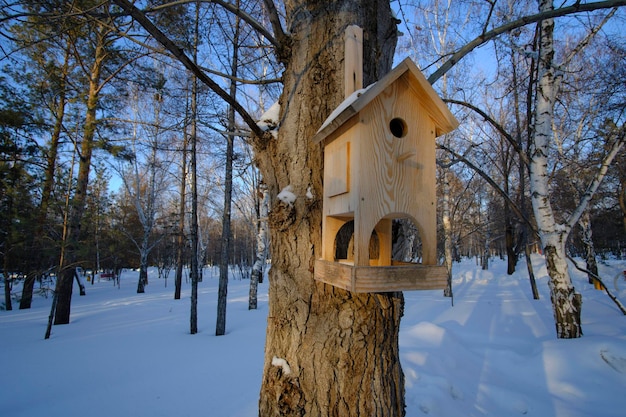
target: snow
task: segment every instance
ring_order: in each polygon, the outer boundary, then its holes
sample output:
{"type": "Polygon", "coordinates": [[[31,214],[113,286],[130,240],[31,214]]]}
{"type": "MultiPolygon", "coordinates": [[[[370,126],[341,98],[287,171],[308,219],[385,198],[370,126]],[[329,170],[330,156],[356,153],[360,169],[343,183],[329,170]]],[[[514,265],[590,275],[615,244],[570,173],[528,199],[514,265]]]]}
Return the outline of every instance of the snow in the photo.
{"type": "Polygon", "coordinates": [[[321,132],[325,128],[332,123],[334,119],[338,117],[342,112],[350,106],[362,95],[370,88],[376,84],[374,82],[365,88],[361,89],[355,91],[344,100],[328,117],[322,125],[318,130],[317,133],[321,132]]]}
{"type": "Polygon", "coordinates": [[[288,375],[291,373],[291,369],[286,360],[285,359],[274,356],[271,362],[272,366],[280,367],[282,370],[283,374],[288,375]]]}
{"type": "MultiPolygon", "coordinates": [[[[256,416],[263,366],[265,330],[268,311],[267,282],[259,285],[259,310],[248,310],[249,281],[232,274],[228,294],[227,335],[214,337],[218,282],[217,268],[205,270],[203,282],[199,283],[199,334],[189,335],[190,284],[184,281],[182,300],[173,300],[174,286],[172,276],[166,283],[151,269],[146,294],[136,294],[138,272],[127,271],[122,274],[120,290],[109,281],[87,282],[87,296],[79,297],[76,285],[70,325],[54,326],[50,340],[43,339],[52,298],[35,296],[32,310],[0,311],[0,415],[10,417],[212,416],[229,417],[256,416]]],[[[400,352],[406,383],[407,416],[586,416],[619,417],[626,408],[626,319],[603,291],[594,290],[582,273],[570,268],[577,290],[583,293],[583,338],[571,340],[556,340],[544,261],[538,256],[533,258],[541,300],[533,300],[522,260],[515,275],[507,276],[505,261],[493,260],[489,270],[483,272],[473,259],[454,264],[454,305],[438,291],[405,292],[406,305],[400,331],[400,352]]],[[[600,264],[600,273],[609,280],[626,267],[626,260],[600,264]]],[[[286,371],[288,358],[277,357],[271,362],[286,371]]],[[[626,300],[626,282],[620,281],[618,296],[626,300]]]]}
{"type": "Polygon", "coordinates": [[[263,131],[271,131],[272,135],[277,138],[278,133],[280,110],[280,105],[277,100],[260,118],[257,124],[263,131]]]}
{"type": "Polygon", "coordinates": [[[296,196],[293,192],[293,188],[290,184],[281,190],[281,192],[276,197],[284,203],[290,206],[294,203],[296,199],[296,196]]]}

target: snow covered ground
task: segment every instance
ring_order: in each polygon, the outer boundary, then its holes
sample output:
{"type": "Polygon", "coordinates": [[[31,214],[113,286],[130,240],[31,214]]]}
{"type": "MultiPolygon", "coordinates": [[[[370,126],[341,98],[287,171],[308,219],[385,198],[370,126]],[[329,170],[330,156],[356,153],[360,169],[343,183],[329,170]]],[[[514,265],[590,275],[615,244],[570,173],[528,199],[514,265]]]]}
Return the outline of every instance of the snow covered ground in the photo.
{"type": "MultiPolygon", "coordinates": [[[[87,296],[79,297],[75,288],[70,325],[54,326],[51,339],[44,339],[51,298],[36,297],[32,310],[0,312],[0,417],[112,417],[255,416],[262,371],[267,302],[267,283],[260,285],[259,310],[248,311],[248,280],[230,280],[226,336],[214,337],[218,276],[207,271],[199,290],[199,334],[189,335],[189,284],[184,285],[183,299],[174,301],[171,277],[166,288],[154,270],[145,294],[135,294],[138,272],[124,272],[120,290],[107,281],[87,283],[87,296]]],[[[541,300],[532,300],[529,284],[523,267],[514,276],[506,276],[504,262],[496,260],[488,271],[483,271],[470,259],[454,266],[454,306],[437,291],[408,292],[400,336],[400,349],[406,380],[407,416],[568,416],[624,416],[626,412],[626,319],[605,294],[592,288],[581,273],[573,270],[576,288],[583,294],[583,338],[575,340],[556,340],[545,271],[541,257],[534,258],[541,300]]],[[[626,267],[626,260],[600,265],[602,276],[611,278],[626,267]]],[[[626,284],[617,294],[626,302],[626,284]]]]}

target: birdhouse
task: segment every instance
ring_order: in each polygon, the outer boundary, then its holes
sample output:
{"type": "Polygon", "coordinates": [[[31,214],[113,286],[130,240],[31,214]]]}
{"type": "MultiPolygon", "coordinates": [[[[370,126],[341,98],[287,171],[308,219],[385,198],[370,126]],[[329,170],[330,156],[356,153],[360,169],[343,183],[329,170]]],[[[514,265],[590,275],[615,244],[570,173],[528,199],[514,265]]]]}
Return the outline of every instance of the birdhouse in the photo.
{"type": "Polygon", "coordinates": [[[385,77],[367,88],[354,92],[329,117],[312,140],[324,145],[324,180],[322,234],[322,257],[315,262],[315,279],[355,292],[380,292],[445,288],[447,276],[446,267],[437,265],[436,248],[436,194],[435,137],[453,131],[459,124],[411,59],[405,59],[385,77]],[[392,221],[405,218],[417,225],[422,245],[422,263],[398,262],[392,260],[392,221]]]}

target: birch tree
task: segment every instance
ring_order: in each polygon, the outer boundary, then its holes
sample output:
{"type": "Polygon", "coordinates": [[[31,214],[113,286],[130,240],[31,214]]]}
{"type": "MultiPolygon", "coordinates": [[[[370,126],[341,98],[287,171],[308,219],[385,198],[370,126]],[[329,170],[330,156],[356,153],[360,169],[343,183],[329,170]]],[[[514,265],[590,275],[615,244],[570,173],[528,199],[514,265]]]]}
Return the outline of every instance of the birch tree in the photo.
{"type": "Polygon", "coordinates": [[[154,101],[150,100],[149,105],[153,106],[154,115],[153,119],[147,120],[139,119],[140,96],[136,87],[132,89],[131,96],[134,102],[135,120],[133,124],[133,131],[131,146],[135,156],[126,167],[122,167],[120,171],[126,193],[131,198],[143,230],[141,236],[128,235],[135,244],[140,256],[140,268],[137,289],[137,293],[145,293],[145,287],[148,283],[148,256],[158,242],[153,237],[153,233],[163,201],[163,195],[167,187],[166,175],[170,163],[162,158],[159,153],[160,146],[164,139],[161,117],[165,79],[157,72],[154,76],[156,81],[152,89],[154,101]]]}
{"type": "MultiPolygon", "coordinates": [[[[540,40],[538,81],[534,115],[534,129],[530,147],[530,164],[529,168],[531,199],[533,209],[550,279],[549,283],[557,336],[561,338],[576,338],[582,336],[581,316],[582,298],[580,294],[576,293],[569,274],[565,249],[567,237],[582,215],[599,185],[613,159],[624,143],[624,132],[618,132],[608,144],[609,150],[595,177],[588,186],[578,206],[563,223],[557,221],[550,200],[549,175],[549,151],[553,137],[552,133],[555,101],[557,96],[562,75],[555,61],[553,38],[555,24],[553,19],[544,19],[540,25],[540,40]]],[[[540,0],[539,5],[540,12],[546,12],[553,9],[553,2],[549,0],[540,0]]]]}

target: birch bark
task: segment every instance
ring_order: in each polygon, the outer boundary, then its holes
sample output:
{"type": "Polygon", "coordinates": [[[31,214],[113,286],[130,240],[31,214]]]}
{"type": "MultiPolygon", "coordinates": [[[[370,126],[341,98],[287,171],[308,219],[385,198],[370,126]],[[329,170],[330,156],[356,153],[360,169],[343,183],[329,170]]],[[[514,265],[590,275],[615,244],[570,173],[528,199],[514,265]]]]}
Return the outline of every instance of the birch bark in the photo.
{"type": "MultiPolygon", "coordinates": [[[[553,41],[554,19],[546,19],[541,22],[540,31],[540,44],[538,81],[535,105],[534,132],[531,139],[529,177],[532,205],[550,278],[549,284],[557,337],[562,338],[576,338],[582,336],[582,328],[580,318],[582,302],[580,294],[576,294],[571,281],[566,260],[565,243],[569,231],[568,227],[557,224],[550,201],[550,193],[548,183],[548,157],[552,134],[553,113],[556,94],[556,83],[553,41]]],[[[554,9],[552,0],[540,0],[539,5],[540,13],[554,9]]]]}

